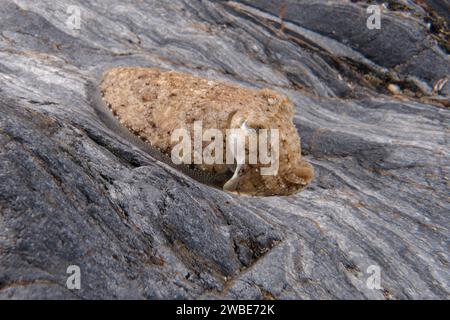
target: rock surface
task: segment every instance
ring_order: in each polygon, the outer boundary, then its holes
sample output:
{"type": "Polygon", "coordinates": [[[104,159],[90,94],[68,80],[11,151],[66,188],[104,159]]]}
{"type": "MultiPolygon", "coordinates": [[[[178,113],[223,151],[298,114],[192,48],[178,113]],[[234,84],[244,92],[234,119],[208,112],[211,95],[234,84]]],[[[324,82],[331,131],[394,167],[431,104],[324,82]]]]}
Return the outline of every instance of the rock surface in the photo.
{"type": "Polygon", "coordinates": [[[450,111],[448,107],[450,63],[445,48],[445,33],[435,27],[445,13],[446,1],[390,1],[382,10],[381,30],[367,29],[366,1],[238,1],[106,1],[2,0],[0,12],[0,298],[64,298],[77,299],[120,298],[153,299],[157,298],[378,299],[449,298],[449,206],[448,196],[450,111]],[[317,177],[303,193],[287,197],[248,198],[231,195],[199,183],[149,156],[107,128],[94,112],[87,87],[97,82],[102,71],[117,66],[159,67],[232,82],[251,87],[269,87],[290,96],[296,107],[295,123],[301,134],[304,157],[314,165],[317,177]],[[69,290],[66,286],[69,265],[81,267],[81,290],[69,290]],[[372,275],[370,265],[381,271],[381,287],[373,289],[366,284],[372,275]],[[76,19],[77,9],[81,15],[79,30],[76,19]]]}

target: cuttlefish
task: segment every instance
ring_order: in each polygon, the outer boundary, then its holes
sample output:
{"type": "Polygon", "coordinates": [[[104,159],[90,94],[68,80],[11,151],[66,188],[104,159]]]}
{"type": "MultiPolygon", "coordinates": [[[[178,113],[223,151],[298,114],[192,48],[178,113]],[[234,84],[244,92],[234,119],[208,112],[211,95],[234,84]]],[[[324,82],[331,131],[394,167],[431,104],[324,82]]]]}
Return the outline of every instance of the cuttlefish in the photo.
{"type": "MultiPolygon", "coordinates": [[[[197,161],[185,164],[189,168],[208,177],[215,177],[214,183],[226,191],[246,195],[262,196],[289,195],[300,191],[313,179],[314,173],[313,167],[301,157],[300,137],[293,122],[294,107],[288,97],[269,89],[254,89],[235,84],[223,82],[182,73],[151,68],[121,68],[108,69],[104,74],[100,86],[100,92],[104,103],[121,125],[151,148],[159,151],[173,161],[173,152],[181,141],[174,138],[174,133],[182,129],[188,133],[189,145],[198,145],[198,132],[194,132],[196,126],[201,125],[203,132],[213,129],[222,134],[207,141],[202,140],[200,144],[203,149],[213,142],[223,147],[223,158],[214,163],[197,161]],[[227,138],[241,134],[261,138],[257,133],[277,131],[277,135],[268,136],[269,146],[267,152],[276,156],[276,170],[264,175],[263,170],[274,163],[238,162],[236,156],[233,163],[229,163],[226,150],[229,145],[227,138]],[[275,137],[277,144],[272,144],[275,137]]],[[[182,151],[181,157],[192,159],[198,158],[194,149],[182,151]]],[[[250,152],[256,151],[250,147],[250,140],[245,140],[244,146],[245,154],[250,158],[250,152]]],[[[234,144],[232,155],[238,153],[234,144]]],[[[257,149],[256,159],[261,151],[257,149]]]]}

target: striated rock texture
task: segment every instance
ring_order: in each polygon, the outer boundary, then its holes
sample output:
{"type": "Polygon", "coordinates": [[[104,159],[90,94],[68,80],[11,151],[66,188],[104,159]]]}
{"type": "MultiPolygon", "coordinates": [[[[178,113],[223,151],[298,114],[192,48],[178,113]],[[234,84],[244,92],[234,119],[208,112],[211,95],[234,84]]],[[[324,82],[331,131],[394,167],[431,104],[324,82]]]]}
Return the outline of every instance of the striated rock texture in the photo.
{"type": "Polygon", "coordinates": [[[283,1],[107,1],[1,0],[0,11],[0,298],[68,298],[72,299],[124,298],[153,299],[157,298],[374,299],[449,298],[449,125],[450,62],[446,51],[448,35],[448,1],[387,1],[382,10],[381,30],[369,30],[366,26],[366,1],[287,0],[283,1]],[[304,158],[315,166],[316,178],[302,193],[287,197],[254,198],[240,197],[203,185],[158,161],[105,126],[93,108],[87,87],[97,84],[103,71],[118,66],[158,67],[256,88],[268,87],[287,95],[296,107],[295,124],[301,134],[304,158]],[[81,267],[81,290],[69,290],[66,286],[69,265],[81,267]],[[381,273],[381,288],[374,288],[366,283],[378,266],[381,273]]]}

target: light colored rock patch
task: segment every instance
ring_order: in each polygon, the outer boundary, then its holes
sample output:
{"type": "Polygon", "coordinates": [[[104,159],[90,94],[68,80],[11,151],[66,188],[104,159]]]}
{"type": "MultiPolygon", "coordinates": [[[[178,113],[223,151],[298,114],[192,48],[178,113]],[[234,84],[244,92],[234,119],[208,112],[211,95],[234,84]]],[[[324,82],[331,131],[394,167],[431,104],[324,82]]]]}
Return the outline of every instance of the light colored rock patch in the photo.
{"type": "MultiPolygon", "coordinates": [[[[300,138],[293,123],[294,107],[287,97],[269,89],[258,90],[171,71],[167,72],[158,69],[142,68],[115,68],[105,72],[101,87],[104,101],[122,124],[152,146],[169,155],[177,142],[171,141],[172,131],[182,128],[189,130],[192,139],[194,139],[194,130],[193,125],[195,121],[202,121],[203,131],[210,128],[219,129],[226,139],[226,129],[240,128],[245,121],[250,129],[279,129],[279,169],[277,175],[260,175],[261,164],[246,164],[241,170],[237,181],[232,184],[232,189],[228,183],[226,190],[249,195],[288,195],[300,191],[312,180],[314,173],[312,166],[301,159],[300,138]]],[[[227,170],[224,150],[224,164],[196,165],[207,171],[221,173],[227,170]]],[[[210,142],[203,142],[204,149],[210,142]]]]}

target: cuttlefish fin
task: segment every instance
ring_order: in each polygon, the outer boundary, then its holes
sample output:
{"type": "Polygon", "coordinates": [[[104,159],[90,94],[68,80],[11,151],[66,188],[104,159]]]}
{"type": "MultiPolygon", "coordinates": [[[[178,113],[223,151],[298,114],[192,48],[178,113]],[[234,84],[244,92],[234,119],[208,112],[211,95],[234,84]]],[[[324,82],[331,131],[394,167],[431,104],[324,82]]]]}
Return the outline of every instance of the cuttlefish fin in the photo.
{"type": "MultiPolygon", "coordinates": [[[[236,191],[236,188],[237,189],[241,171],[245,164],[246,163],[242,164],[237,163],[234,172],[233,176],[224,184],[223,189],[225,191],[230,191],[228,192],[236,191]]],[[[246,120],[241,124],[240,129],[244,131],[244,134],[247,134],[255,130],[251,128],[247,125],[247,120],[246,120]]],[[[236,159],[236,155],[234,154],[232,155],[235,157],[235,161],[236,159]]],[[[231,151],[234,152],[234,150],[231,151]]]]}

